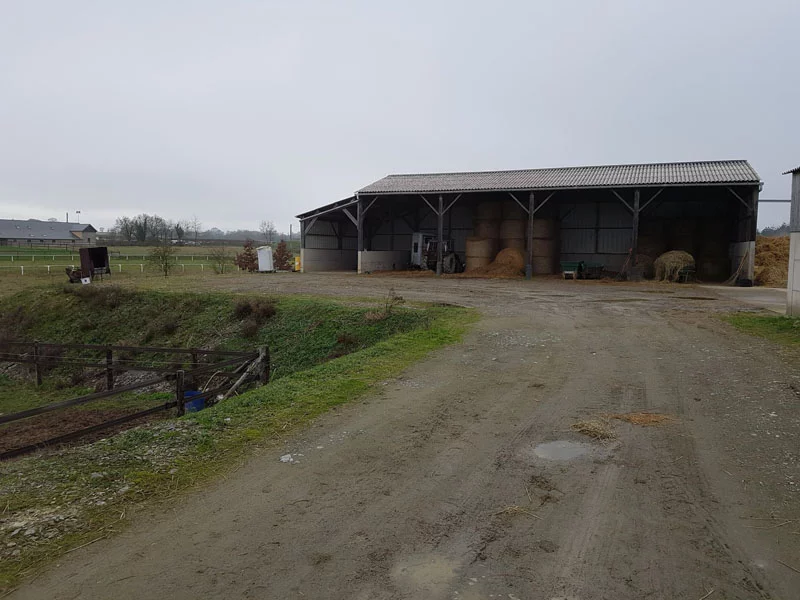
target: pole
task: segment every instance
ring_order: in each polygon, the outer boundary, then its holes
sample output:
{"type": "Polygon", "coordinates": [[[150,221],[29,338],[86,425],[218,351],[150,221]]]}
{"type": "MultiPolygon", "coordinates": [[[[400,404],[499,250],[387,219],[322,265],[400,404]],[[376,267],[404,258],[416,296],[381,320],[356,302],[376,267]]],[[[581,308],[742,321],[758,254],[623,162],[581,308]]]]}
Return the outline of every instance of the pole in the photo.
{"type": "Polygon", "coordinates": [[[634,192],[633,215],[631,254],[631,269],[632,279],[637,280],[639,279],[639,274],[636,268],[636,262],[638,250],[639,225],[640,207],[640,190],[636,189],[634,192]]]}
{"type": "Polygon", "coordinates": [[[178,370],[176,373],[176,391],[177,411],[177,415],[180,416],[184,415],[185,411],[184,386],[184,370],[178,370]]]}
{"type": "Polygon", "coordinates": [[[270,354],[269,347],[266,346],[259,349],[259,381],[264,385],[269,383],[270,373],[270,354]]]}
{"type": "Polygon", "coordinates": [[[436,275],[439,276],[442,274],[443,248],[443,244],[444,240],[443,235],[443,226],[444,212],[443,197],[440,193],[439,197],[438,212],[438,233],[437,252],[436,275]]]}
{"type": "Polygon", "coordinates": [[[110,347],[106,349],[106,370],[107,390],[114,390],[114,382],[113,359],[113,351],[110,347]]]}
{"type": "Polygon", "coordinates": [[[534,233],[533,228],[533,224],[535,205],[535,197],[533,192],[530,192],[529,196],[528,211],[527,245],[527,258],[525,272],[525,276],[527,280],[532,280],[533,242],[534,233]]]}
{"type": "Polygon", "coordinates": [[[36,383],[37,387],[42,385],[42,374],[39,359],[40,355],[39,342],[34,340],[33,347],[34,367],[36,383]]]}

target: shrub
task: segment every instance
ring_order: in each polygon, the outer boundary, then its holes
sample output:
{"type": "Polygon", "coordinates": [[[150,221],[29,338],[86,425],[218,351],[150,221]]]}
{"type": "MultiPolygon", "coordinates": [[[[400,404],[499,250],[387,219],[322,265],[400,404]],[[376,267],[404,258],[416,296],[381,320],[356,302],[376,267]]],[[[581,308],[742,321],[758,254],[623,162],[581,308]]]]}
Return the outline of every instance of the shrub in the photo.
{"type": "Polygon", "coordinates": [[[242,252],[236,254],[234,262],[239,268],[248,272],[256,272],[258,269],[258,256],[252,240],[247,240],[244,245],[242,252]]]}
{"type": "Polygon", "coordinates": [[[285,241],[281,240],[278,244],[273,254],[274,268],[277,270],[291,270],[292,268],[291,263],[293,259],[293,254],[289,251],[285,241]]]}
{"type": "Polygon", "coordinates": [[[271,318],[276,314],[276,308],[274,300],[270,299],[240,299],[235,303],[233,313],[235,318],[239,320],[248,319],[254,320],[259,326],[271,318]]]}
{"type": "Polygon", "coordinates": [[[242,336],[247,339],[251,339],[255,337],[260,329],[260,325],[255,318],[250,317],[245,320],[242,324],[242,336]]]}
{"type": "Polygon", "coordinates": [[[235,318],[241,320],[249,316],[252,312],[252,305],[250,299],[240,299],[235,303],[233,312],[235,318]]]}

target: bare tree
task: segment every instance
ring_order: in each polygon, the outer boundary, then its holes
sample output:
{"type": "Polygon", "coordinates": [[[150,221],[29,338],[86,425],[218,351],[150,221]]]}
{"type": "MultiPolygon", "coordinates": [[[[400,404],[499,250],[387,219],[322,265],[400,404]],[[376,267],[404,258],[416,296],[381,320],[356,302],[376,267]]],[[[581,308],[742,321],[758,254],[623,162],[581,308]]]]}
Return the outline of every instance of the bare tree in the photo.
{"type": "Polygon", "coordinates": [[[193,240],[196,245],[197,243],[198,236],[202,227],[202,223],[201,223],[196,215],[193,215],[192,219],[186,223],[186,228],[189,233],[193,236],[193,240]]]}
{"type": "Polygon", "coordinates": [[[155,266],[166,278],[176,264],[174,258],[176,251],[176,249],[168,243],[162,243],[150,250],[149,260],[153,266],[155,266]]]}
{"type": "Polygon", "coordinates": [[[113,230],[126,241],[130,241],[134,239],[135,235],[134,228],[134,221],[128,217],[124,216],[118,219],[117,217],[113,230]]]}
{"type": "Polygon", "coordinates": [[[267,242],[271,244],[277,232],[273,221],[262,220],[259,226],[259,230],[262,234],[267,242]]]}

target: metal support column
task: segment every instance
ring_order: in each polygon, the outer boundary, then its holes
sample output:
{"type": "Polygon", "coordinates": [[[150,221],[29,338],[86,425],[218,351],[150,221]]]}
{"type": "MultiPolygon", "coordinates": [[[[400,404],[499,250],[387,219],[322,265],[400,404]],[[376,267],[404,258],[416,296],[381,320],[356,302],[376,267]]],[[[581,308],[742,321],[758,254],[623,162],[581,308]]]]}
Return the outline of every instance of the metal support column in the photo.
{"type": "Polygon", "coordinates": [[[527,244],[527,258],[525,270],[525,276],[527,280],[533,279],[532,278],[533,246],[535,202],[535,197],[533,192],[530,192],[529,196],[528,211],[527,244]]]}
{"type": "Polygon", "coordinates": [[[357,204],[357,211],[356,222],[357,228],[357,248],[358,252],[362,252],[364,249],[364,225],[363,202],[359,197],[357,204]]]}
{"type": "Polygon", "coordinates": [[[437,220],[438,218],[438,235],[437,252],[436,275],[439,276],[442,274],[443,247],[444,240],[443,231],[444,210],[443,197],[440,193],[439,197],[438,210],[437,220]]]}
{"type": "Polygon", "coordinates": [[[634,277],[638,279],[638,273],[636,270],[636,259],[638,252],[639,222],[640,210],[640,190],[637,188],[634,192],[633,215],[632,235],[631,252],[631,271],[634,277]]]}

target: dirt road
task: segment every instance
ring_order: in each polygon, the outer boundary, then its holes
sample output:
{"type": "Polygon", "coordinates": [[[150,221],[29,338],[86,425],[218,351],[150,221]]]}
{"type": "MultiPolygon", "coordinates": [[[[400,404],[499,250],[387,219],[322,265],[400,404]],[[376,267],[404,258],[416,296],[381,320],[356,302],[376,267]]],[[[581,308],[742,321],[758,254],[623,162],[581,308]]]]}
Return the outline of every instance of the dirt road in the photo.
{"type": "Polygon", "coordinates": [[[391,284],[403,296],[477,305],[485,315],[463,344],[445,349],[363,399],[327,415],[300,434],[262,451],[224,481],[190,496],[179,510],[141,521],[124,534],[73,553],[52,570],[14,594],[12,598],[163,598],[520,599],[698,599],[713,591],[710,599],[798,598],[800,578],[800,520],[800,476],[797,360],[768,343],[739,334],[713,318],[713,311],[734,308],[733,303],[698,288],[634,287],[558,282],[392,280],[319,275],[286,279],[270,290],[380,296],[391,284]],[[676,416],[675,423],[647,428],[616,421],[616,440],[597,443],[570,430],[576,420],[629,411],[653,411],[676,416]]]}

